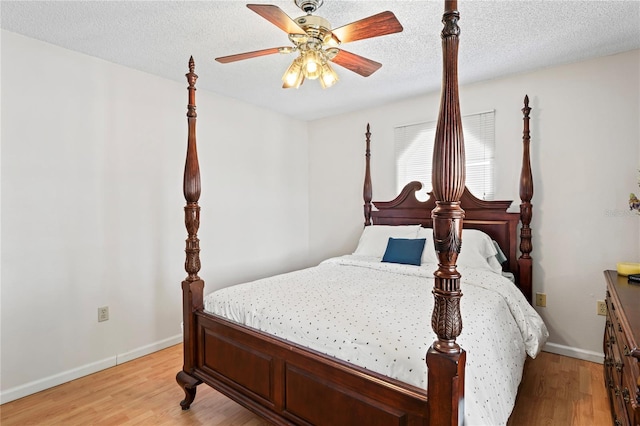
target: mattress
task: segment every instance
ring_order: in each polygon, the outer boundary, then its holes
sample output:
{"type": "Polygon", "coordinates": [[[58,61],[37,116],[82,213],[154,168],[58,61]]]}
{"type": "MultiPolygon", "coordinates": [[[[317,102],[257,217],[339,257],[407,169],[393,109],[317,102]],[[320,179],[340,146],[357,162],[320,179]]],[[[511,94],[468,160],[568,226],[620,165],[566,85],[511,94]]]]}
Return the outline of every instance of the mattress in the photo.
{"type": "MultiPolygon", "coordinates": [[[[429,263],[419,266],[384,263],[377,258],[349,255],[326,260],[318,266],[218,290],[204,297],[206,311],[376,372],[425,389],[427,385],[426,351],[436,338],[431,328],[433,273],[438,267],[429,263]]],[[[527,354],[533,358],[539,353],[549,334],[541,318],[509,279],[488,270],[460,267],[462,296],[461,303],[463,330],[457,341],[467,352],[465,391],[465,425],[505,425],[514,405],[527,354]]]]}

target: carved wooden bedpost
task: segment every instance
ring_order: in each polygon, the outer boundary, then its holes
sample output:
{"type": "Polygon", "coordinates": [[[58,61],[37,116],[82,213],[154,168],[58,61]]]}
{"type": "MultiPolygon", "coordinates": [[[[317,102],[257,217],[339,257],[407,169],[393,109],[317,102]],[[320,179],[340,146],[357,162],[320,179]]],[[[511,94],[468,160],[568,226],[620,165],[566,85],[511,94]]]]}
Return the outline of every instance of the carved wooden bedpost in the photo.
{"type": "Polygon", "coordinates": [[[432,316],[432,327],[438,338],[427,352],[428,378],[428,396],[430,425],[457,425],[463,421],[464,373],[466,354],[455,341],[462,329],[460,309],[460,275],[456,268],[457,257],[460,252],[464,212],[460,206],[460,200],[465,188],[465,168],[464,145],[458,91],[457,64],[459,28],[457,24],[459,17],[456,0],[446,0],[443,18],[442,44],[443,48],[443,83],[440,109],[433,154],[432,182],[436,206],[432,213],[435,248],[439,258],[439,267],[435,273],[434,298],[434,308],[432,316]]]}
{"type": "Polygon", "coordinates": [[[532,237],[530,225],[532,217],[532,207],[531,200],[533,196],[533,180],[530,159],[530,145],[529,114],[531,110],[529,106],[529,99],[526,95],[524,99],[523,118],[524,122],[523,139],[523,160],[520,181],[520,199],[521,197],[520,212],[521,220],[520,247],[521,255],[518,260],[518,265],[521,271],[520,276],[520,287],[526,297],[530,302],[532,299],[532,259],[530,255],[532,248],[532,237]]]}
{"type": "Polygon", "coordinates": [[[372,197],[372,187],[370,169],[370,136],[371,136],[369,123],[367,123],[366,134],[365,132],[366,140],[365,163],[365,179],[363,189],[364,206],[365,226],[371,225],[372,197]]]}
{"type": "Polygon", "coordinates": [[[195,312],[203,309],[203,294],[204,282],[199,278],[198,273],[201,267],[199,255],[200,249],[197,234],[200,222],[200,209],[198,202],[201,191],[200,175],[196,142],[196,125],[195,84],[198,77],[194,71],[195,66],[192,56],[189,61],[189,71],[186,75],[188,83],[188,135],[186,159],[183,182],[183,191],[186,202],[185,210],[185,225],[187,230],[185,270],[189,274],[182,283],[183,299],[183,339],[184,349],[183,370],[178,373],[176,379],[178,383],[185,391],[185,398],[180,404],[183,409],[188,409],[196,394],[196,386],[202,382],[191,375],[196,361],[196,348],[197,340],[195,312]]]}

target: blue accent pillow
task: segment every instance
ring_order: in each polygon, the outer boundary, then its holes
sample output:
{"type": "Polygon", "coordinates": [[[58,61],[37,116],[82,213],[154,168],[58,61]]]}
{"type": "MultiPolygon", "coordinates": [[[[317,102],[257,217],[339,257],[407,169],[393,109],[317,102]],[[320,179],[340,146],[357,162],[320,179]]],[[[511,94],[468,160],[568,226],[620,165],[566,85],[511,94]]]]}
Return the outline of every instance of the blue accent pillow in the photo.
{"type": "Polygon", "coordinates": [[[425,244],[426,238],[415,239],[389,238],[386,250],[382,259],[382,262],[416,265],[421,265],[421,259],[425,244]]]}

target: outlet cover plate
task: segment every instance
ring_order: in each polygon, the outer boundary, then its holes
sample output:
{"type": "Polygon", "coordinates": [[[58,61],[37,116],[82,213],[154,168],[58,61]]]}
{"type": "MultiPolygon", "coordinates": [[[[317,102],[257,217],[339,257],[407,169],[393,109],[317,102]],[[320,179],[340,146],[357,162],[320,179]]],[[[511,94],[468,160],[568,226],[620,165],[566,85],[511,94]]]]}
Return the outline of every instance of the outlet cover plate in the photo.
{"type": "Polygon", "coordinates": [[[602,316],[606,316],[607,314],[607,309],[606,302],[601,300],[600,300],[598,301],[597,302],[597,314],[602,316]]]}
{"type": "Polygon", "coordinates": [[[108,306],[103,306],[105,307],[99,307],[98,310],[98,322],[103,322],[108,320],[109,318],[109,310],[108,306]]]}

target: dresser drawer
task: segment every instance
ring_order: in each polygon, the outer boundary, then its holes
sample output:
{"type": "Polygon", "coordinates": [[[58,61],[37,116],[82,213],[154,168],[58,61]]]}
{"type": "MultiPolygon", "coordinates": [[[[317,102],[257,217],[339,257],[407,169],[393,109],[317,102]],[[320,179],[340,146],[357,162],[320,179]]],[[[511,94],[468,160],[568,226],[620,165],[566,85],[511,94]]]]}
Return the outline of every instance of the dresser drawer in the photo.
{"type": "Polygon", "coordinates": [[[613,424],[617,426],[640,426],[639,372],[637,339],[640,328],[640,286],[635,286],[628,284],[626,277],[619,277],[615,271],[605,271],[607,286],[606,296],[607,316],[603,339],[605,382],[611,403],[613,424]]]}
{"type": "Polygon", "coordinates": [[[635,358],[630,356],[626,356],[623,372],[621,391],[621,398],[624,400],[625,408],[629,416],[630,424],[634,425],[640,425],[640,399],[638,379],[639,375],[638,366],[638,360],[635,358]]]}

